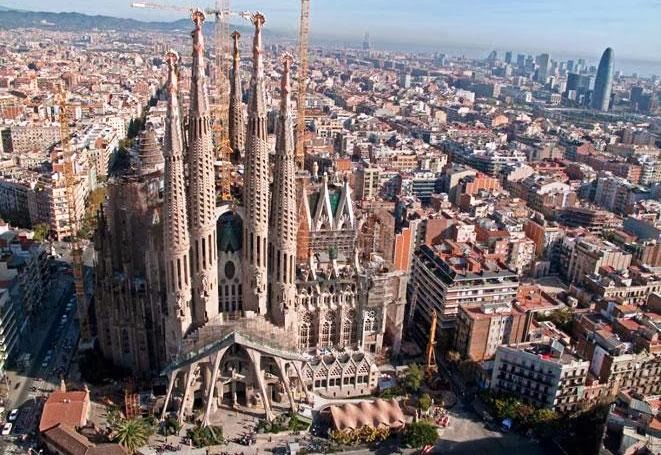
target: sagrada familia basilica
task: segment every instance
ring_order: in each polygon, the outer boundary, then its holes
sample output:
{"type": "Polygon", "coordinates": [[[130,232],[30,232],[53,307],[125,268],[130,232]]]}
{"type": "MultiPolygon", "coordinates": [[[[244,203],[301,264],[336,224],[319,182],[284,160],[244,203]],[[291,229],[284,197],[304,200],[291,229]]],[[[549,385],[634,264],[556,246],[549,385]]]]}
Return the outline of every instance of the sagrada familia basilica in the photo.
{"type": "Polygon", "coordinates": [[[362,257],[358,245],[360,214],[353,200],[348,178],[335,173],[318,175],[296,167],[294,152],[294,124],[291,94],[292,57],[284,54],[278,67],[280,75],[279,105],[267,106],[262,35],[265,19],[261,13],[253,14],[252,68],[246,119],[242,96],[238,32],[234,33],[233,71],[230,78],[229,137],[236,156],[244,156],[243,205],[217,204],[214,169],[215,157],[202,28],[206,16],[195,9],[189,98],[186,115],[179,80],[181,61],[176,51],[167,51],[167,116],[162,147],[149,124],[141,139],[138,167],[110,182],[107,199],[101,211],[95,239],[96,259],[95,309],[97,338],[104,357],[141,378],[166,377],[168,387],[164,411],[178,412],[178,416],[199,415],[206,424],[221,404],[262,408],[268,419],[273,417],[272,404],[278,401],[295,408],[298,400],[309,399],[312,392],[329,397],[359,396],[373,392],[378,380],[378,363],[399,352],[404,315],[406,275],[362,257]],[[275,151],[269,146],[267,124],[269,110],[277,111],[275,151]]]}

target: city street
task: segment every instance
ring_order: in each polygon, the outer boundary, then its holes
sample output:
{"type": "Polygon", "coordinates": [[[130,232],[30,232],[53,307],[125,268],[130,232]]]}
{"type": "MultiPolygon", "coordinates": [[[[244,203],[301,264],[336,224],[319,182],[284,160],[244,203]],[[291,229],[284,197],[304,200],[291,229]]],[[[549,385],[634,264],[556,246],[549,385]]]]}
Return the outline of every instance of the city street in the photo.
{"type": "Polygon", "coordinates": [[[43,402],[42,398],[59,386],[60,375],[66,375],[77,345],[78,331],[76,320],[76,304],[73,292],[73,278],[70,273],[70,269],[64,264],[58,261],[58,271],[49,290],[41,310],[33,319],[21,337],[21,351],[22,362],[13,362],[8,366],[5,382],[9,391],[4,404],[8,414],[13,409],[20,409],[9,436],[4,436],[0,445],[1,453],[25,453],[25,448],[19,448],[13,442],[18,442],[23,435],[34,436],[43,402]]]}

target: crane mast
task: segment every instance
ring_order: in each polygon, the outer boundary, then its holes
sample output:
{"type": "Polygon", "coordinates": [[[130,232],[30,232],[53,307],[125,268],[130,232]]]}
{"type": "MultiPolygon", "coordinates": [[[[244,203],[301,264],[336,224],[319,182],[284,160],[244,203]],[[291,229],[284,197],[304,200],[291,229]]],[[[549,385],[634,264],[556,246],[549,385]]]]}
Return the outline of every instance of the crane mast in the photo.
{"type": "Polygon", "coordinates": [[[69,127],[70,119],[66,91],[61,89],[59,97],[59,117],[61,144],[63,158],[64,184],[67,201],[69,224],[69,237],[72,259],[72,266],[80,329],[81,340],[89,340],[91,335],[88,317],[88,312],[84,281],[82,252],[78,236],[79,224],[76,202],[76,183],[74,157],[70,142],[71,133],[69,127]]]}
{"type": "Polygon", "coordinates": [[[428,374],[432,374],[436,372],[437,367],[435,351],[436,345],[437,316],[437,312],[434,310],[432,314],[432,317],[428,342],[426,349],[426,371],[428,374]]]}
{"type": "Polygon", "coordinates": [[[308,78],[308,57],[310,0],[301,0],[301,6],[299,32],[299,56],[298,79],[297,108],[296,148],[295,148],[297,168],[303,169],[305,156],[305,132],[306,98],[306,94],[308,78]]]}
{"type": "Polygon", "coordinates": [[[230,161],[231,150],[229,138],[229,77],[230,43],[229,20],[230,0],[216,0],[215,11],[214,45],[215,49],[215,79],[218,104],[216,111],[216,120],[214,125],[216,150],[216,156],[219,161],[221,175],[220,182],[220,194],[223,201],[231,200],[231,187],[232,165],[230,161]]]}

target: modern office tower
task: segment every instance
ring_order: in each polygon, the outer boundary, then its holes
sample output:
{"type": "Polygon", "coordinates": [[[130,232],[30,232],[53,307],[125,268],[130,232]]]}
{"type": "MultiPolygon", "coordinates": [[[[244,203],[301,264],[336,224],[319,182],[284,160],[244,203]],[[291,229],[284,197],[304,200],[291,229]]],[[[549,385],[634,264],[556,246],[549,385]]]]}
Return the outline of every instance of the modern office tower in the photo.
{"type": "Polygon", "coordinates": [[[575,64],[574,60],[569,60],[566,62],[567,66],[567,71],[571,73],[572,71],[573,73],[574,69],[575,64]]]}
{"type": "Polygon", "coordinates": [[[567,80],[566,89],[564,93],[565,97],[581,103],[589,91],[590,87],[591,77],[586,75],[582,75],[575,73],[568,73],[567,80]]]}
{"type": "Polygon", "coordinates": [[[607,48],[604,52],[601,58],[597,72],[592,100],[592,108],[605,112],[609,110],[610,99],[611,95],[613,81],[614,67],[614,54],[612,48],[607,48]]]}
{"type": "Polygon", "coordinates": [[[498,51],[494,50],[492,51],[491,51],[487,58],[487,62],[491,63],[495,63],[497,60],[497,52],[498,51]]]}
{"type": "Polygon", "coordinates": [[[549,54],[542,54],[537,57],[537,62],[539,66],[537,73],[537,81],[541,83],[546,83],[549,75],[549,70],[550,58],[549,54]]]}
{"type": "Polygon", "coordinates": [[[371,48],[371,44],[370,35],[369,31],[365,33],[364,38],[362,45],[363,50],[370,50],[371,48]]]}
{"type": "Polygon", "coordinates": [[[522,68],[525,67],[525,62],[526,56],[523,54],[517,54],[517,66],[518,68],[522,68]]]}
{"type": "Polygon", "coordinates": [[[512,62],[512,51],[507,51],[505,55],[505,63],[507,64],[511,64],[512,62]]]}

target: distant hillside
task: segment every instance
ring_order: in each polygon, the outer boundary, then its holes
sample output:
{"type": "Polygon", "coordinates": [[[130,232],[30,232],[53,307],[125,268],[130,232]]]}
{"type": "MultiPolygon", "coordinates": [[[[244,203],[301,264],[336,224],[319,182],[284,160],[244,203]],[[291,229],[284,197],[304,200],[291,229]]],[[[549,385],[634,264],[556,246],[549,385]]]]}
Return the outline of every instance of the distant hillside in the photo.
{"type": "MultiPolygon", "coordinates": [[[[146,22],[130,19],[96,15],[89,15],[78,13],[59,13],[24,11],[11,10],[0,6],[0,29],[36,28],[69,31],[111,30],[126,31],[170,31],[178,29],[190,29],[192,25],[190,19],[183,19],[172,22],[146,22]]],[[[205,23],[205,28],[213,28],[213,19],[205,23]]],[[[246,31],[247,27],[239,25],[238,30],[246,31]]]]}

